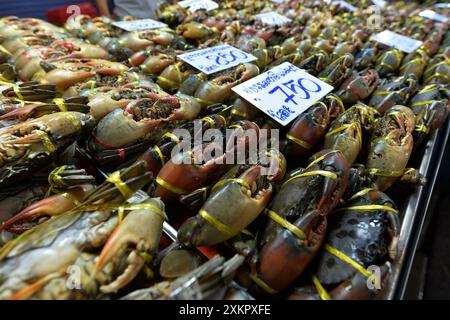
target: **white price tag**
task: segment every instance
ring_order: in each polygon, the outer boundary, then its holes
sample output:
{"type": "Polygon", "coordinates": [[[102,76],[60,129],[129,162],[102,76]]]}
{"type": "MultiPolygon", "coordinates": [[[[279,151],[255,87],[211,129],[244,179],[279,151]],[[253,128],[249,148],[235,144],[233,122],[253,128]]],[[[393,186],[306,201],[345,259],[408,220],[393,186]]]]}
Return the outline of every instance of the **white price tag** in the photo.
{"type": "Polygon", "coordinates": [[[278,3],[278,4],[282,4],[287,2],[290,0],[271,0],[271,2],[278,3]]]}
{"type": "Polygon", "coordinates": [[[249,62],[257,60],[257,58],[252,55],[233,47],[229,45],[220,45],[209,48],[190,52],[177,56],[182,60],[206,74],[210,74],[236,66],[242,63],[249,62]]]}
{"type": "Polygon", "coordinates": [[[268,13],[264,13],[256,15],[256,18],[262,21],[262,22],[272,26],[277,25],[283,25],[291,22],[291,19],[274,12],[270,12],[268,13]]]}
{"type": "Polygon", "coordinates": [[[386,7],[387,3],[386,1],[382,0],[372,0],[373,3],[377,6],[381,8],[382,8],[386,7]]]}
{"type": "Polygon", "coordinates": [[[332,86],[316,78],[305,71],[287,62],[285,62],[256,77],[249,80],[233,88],[232,90],[251,103],[267,114],[279,123],[285,126],[316,102],[334,89],[332,86]]]}
{"type": "Polygon", "coordinates": [[[217,3],[211,0],[186,0],[176,3],[180,6],[185,8],[189,8],[188,12],[193,13],[198,10],[203,9],[207,10],[208,11],[216,9],[219,7],[217,3]]]}
{"type": "Polygon", "coordinates": [[[386,30],[373,36],[372,35],[372,39],[376,41],[395,48],[402,51],[409,53],[413,52],[423,45],[422,41],[417,40],[407,37],[401,35],[387,30],[386,30]]]}
{"type": "Polygon", "coordinates": [[[445,9],[445,8],[449,9],[450,7],[450,3],[438,3],[433,6],[433,7],[437,8],[441,8],[445,9]]]}
{"type": "Polygon", "coordinates": [[[347,9],[351,12],[355,12],[357,8],[355,7],[349,3],[345,1],[333,1],[332,5],[338,5],[342,6],[342,7],[347,9]]]}
{"type": "Polygon", "coordinates": [[[159,28],[163,28],[167,27],[167,24],[151,19],[140,19],[142,20],[121,21],[113,22],[112,25],[116,26],[124,30],[129,31],[136,31],[152,29],[159,28]]]}
{"type": "Polygon", "coordinates": [[[443,15],[437,13],[432,10],[425,10],[421,12],[420,11],[419,16],[423,17],[440,22],[444,23],[448,23],[449,19],[449,18],[443,15]]]}

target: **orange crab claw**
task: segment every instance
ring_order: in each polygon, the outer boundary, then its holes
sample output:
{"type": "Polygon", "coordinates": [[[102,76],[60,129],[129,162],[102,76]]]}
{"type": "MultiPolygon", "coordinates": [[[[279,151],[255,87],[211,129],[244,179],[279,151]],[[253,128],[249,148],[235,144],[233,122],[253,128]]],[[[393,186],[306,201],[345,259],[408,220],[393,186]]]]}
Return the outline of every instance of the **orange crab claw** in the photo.
{"type": "Polygon", "coordinates": [[[93,187],[87,185],[84,187],[78,187],[64,193],[51,196],[42,200],[36,202],[26,208],[11,218],[3,222],[0,226],[0,231],[3,230],[8,229],[15,224],[32,220],[32,218],[41,215],[56,216],[72,209],[77,205],[92,188],[93,187]]]}

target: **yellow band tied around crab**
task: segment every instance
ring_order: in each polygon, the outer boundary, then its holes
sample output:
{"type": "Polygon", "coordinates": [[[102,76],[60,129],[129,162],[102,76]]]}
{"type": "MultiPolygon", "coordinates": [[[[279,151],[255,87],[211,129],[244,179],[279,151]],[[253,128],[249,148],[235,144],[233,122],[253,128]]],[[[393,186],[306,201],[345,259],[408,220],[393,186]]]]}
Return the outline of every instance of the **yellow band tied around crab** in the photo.
{"type": "Polygon", "coordinates": [[[342,261],[348,264],[358,271],[363,275],[370,279],[374,284],[377,284],[378,280],[375,275],[366,269],[365,268],[342,252],[335,248],[327,244],[326,244],[324,248],[330,253],[337,257],[338,258],[342,261]]]}
{"type": "Polygon", "coordinates": [[[278,291],[272,288],[261,279],[254,273],[251,273],[250,276],[251,279],[261,288],[265,291],[270,294],[274,294],[278,293],[278,291]]]}
{"type": "Polygon", "coordinates": [[[414,59],[406,63],[400,67],[400,71],[404,70],[407,66],[413,63],[420,63],[424,65],[426,65],[426,61],[422,58],[417,58],[415,59],[414,59]]]}
{"type": "Polygon", "coordinates": [[[248,115],[247,113],[238,111],[239,110],[233,109],[231,110],[231,114],[237,116],[241,117],[245,119],[247,119],[248,115]]]}
{"type": "Polygon", "coordinates": [[[227,179],[222,179],[220,180],[213,186],[212,191],[214,191],[221,187],[225,182],[230,181],[235,182],[246,188],[250,190],[250,186],[248,184],[244,179],[236,178],[231,178],[227,179]]]}
{"type": "Polygon", "coordinates": [[[430,132],[430,128],[426,126],[424,125],[426,124],[419,124],[421,125],[416,125],[414,130],[420,132],[424,132],[422,133],[428,134],[430,132]]]}
{"type": "Polygon", "coordinates": [[[122,181],[119,171],[115,171],[105,180],[115,185],[119,191],[124,197],[126,199],[130,198],[134,193],[126,183],[122,181]]]}
{"type": "Polygon", "coordinates": [[[154,150],[157,154],[160,160],[162,166],[164,166],[165,162],[164,157],[160,149],[156,144],[153,148],[154,150]]]}
{"type": "Polygon", "coordinates": [[[375,191],[375,189],[371,188],[366,188],[354,194],[350,199],[351,200],[353,200],[357,198],[365,195],[372,191],[375,191]]]}
{"type": "Polygon", "coordinates": [[[345,112],[345,107],[341,98],[335,95],[329,95],[324,98],[330,100],[335,100],[338,104],[343,112],[344,110],[345,112]]]}
{"type": "Polygon", "coordinates": [[[284,228],[288,230],[301,240],[305,240],[307,239],[306,235],[303,230],[302,230],[289,222],[270,209],[265,209],[265,212],[269,218],[284,228]]]}
{"type": "Polygon", "coordinates": [[[334,180],[338,180],[338,177],[336,173],[328,171],[322,170],[312,170],[314,171],[309,171],[293,176],[283,183],[281,187],[283,187],[292,181],[300,178],[319,175],[329,178],[330,178],[334,180]]]}
{"type": "Polygon", "coordinates": [[[66,112],[67,110],[67,109],[64,99],[60,98],[56,98],[52,100],[53,103],[57,105],[61,112],[66,112]]]}
{"type": "Polygon", "coordinates": [[[136,204],[131,204],[117,207],[120,209],[124,211],[147,210],[148,210],[156,214],[162,218],[163,220],[167,220],[167,216],[162,209],[158,206],[154,204],[150,203],[140,203],[136,204]]]}
{"type": "Polygon", "coordinates": [[[12,85],[14,86],[12,87],[14,92],[16,95],[18,99],[25,100],[23,96],[20,91],[20,87],[16,85],[12,85]]]}
{"type": "Polygon", "coordinates": [[[178,84],[173,81],[161,76],[158,76],[157,79],[159,81],[164,85],[168,85],[166,86],[176,88],[178,87],[178,84]]]}
{"type": "Polygon", "coordinates": [[[214,102],[209,101],[196,97],[195,96],[195,100],[201,104],[207,106],[215,104],[214,102]]]}
{"type": "Polygon", "coordinates": [[[433,79],[437,78],[441,78],[447,81],[448,82],[450,82],[450,77],[447,76],[447,75],[437,72],[435,73],[431,76],[427,78],[424,82],[427,83],[433,79]]]}
{"type": "Polygon", "coordinates": [[[372,168],[367,170],[368,173],[373,175],[387,177],[400,177],[403,175],[403,171],[393,171],[382,169],[372,168]]]}
{"type": "Polygon", "coordinates": [[[156,181],[159,185],[175,194],[182,195],[187,194],[188,192],[180,188],[174,186],[167,182],[159,176],[157,176],[156,181]]]}
{"type": "Polygon", "coordinates": [[[308,143],[289,134],[287,134],[286,137],[288,139],[300,146],[308,150],[312,149],[312,146],[308,143]]]}
{"type": "Polygon", "coordinates": [[[417,95],[421,94],[426,93],[433,90],[437,88],[437,84],[433,84],[425,86],[425,88],[420,91],[419,91],[417,95]]]}
{"type": "Polygon", "coordinates": [[[167,132],[161,137],[163,138],[167,137],[173,141],[177,144],[181,143],[180,142],[179,138],[175,135],[173,133],[167,132]]]}
{"type": "Polygon", "coordinates": [[[311,168],[314,165],[322,161],[328,156],[334,154],[340,153],[341,152],[337,150],[333,150],[319,157],[313,161],[308,165],[306,169],[307,169],[311,168]]]}
{"type": "Polygon", "coordinates": [[[202,117],[201,121],[205,121],[209,123],[211,127],[211,128],[215,128],[215,123],[214,119],[208,116],[203,118],[202,117]]]}
{"type": "Polygon", "coordinates": [[[49,153],[53,153],[56,151],[56,147],[54,145],[46,132],[39,130],[36,131],[36,132],[40,139],[41,139],[42,143],[49,153]]]}
{"type": "Polygon", "coordinates": [[[12,53],[10,52],[5,48],[1,45],[0,46],[0,51],[4,53],[9,56],[12,56],[12,53]]]}
{"type": "Polygon", "coordinates": [[[322,285],[317,277],[318,276],[313,276],[312,279],[313,283],[315,286],[321,300],[331,300],[331,297],[322,285]]]}
{"type": "Polygon", "coordinates": [[[435,102],[439,102],[439,100],[428,100],[426,101],[422,101],[413,103],[411,106],[412,107],[420,107],[425,106],[431,104],[435,102]]]}
{"type": "Polygon", "coordinates": [[[66,166],[61,166],[56,168],[52,171],[51,171],[48,177],[48,182],[53,190],[54,186],[53,180],[56,184],[64,186],[66,185],[62,179],[62,178],[60,175],[61,172],[65,170],[66,166]]]}
{"type": "Polygon", "coordinates": [[[336,212],[345,211],[375,211],[382,210],[389,211],[394,213],[398,213],[398,210],[386,205],[361,205],[359,206],[353,206],[340,208],[336,210],[336,212]]]}
{"type": "Polygon", "coordinates": [[[357,138],[359,143],[362,144],[362,134],[360,125],[357,123],[352,123],[348,124],[345,124],[329,132],[325,135],[325,137],[329,137],[339,133],[345,131],[349,128],[353,128],[356,130],[357,134],[357,138]]]}
{"type": "Polygon", "coordinates": [[[213,216],[204,210],[202,208],[199,212],[199,215],[203,218],[210,224],[219,231],[226,236],[230,238],[240,232],[237,232],[230,227],[226,225],[213,216]]]}

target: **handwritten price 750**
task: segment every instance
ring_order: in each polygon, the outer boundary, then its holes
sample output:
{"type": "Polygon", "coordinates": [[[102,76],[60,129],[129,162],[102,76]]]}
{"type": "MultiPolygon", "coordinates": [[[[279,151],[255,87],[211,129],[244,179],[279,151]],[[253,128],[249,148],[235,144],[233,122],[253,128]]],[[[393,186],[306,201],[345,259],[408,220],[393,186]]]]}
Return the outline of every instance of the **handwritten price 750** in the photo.
{"type": "Polygon", "coordinates": [[[279,86],[275,86],[268,94],[273,94],[279,90],[286,95],[285,103],[291,102],[298,106],[298,104],[295,100],[295,98],[309,100],[311,96],[310,93],[316,93],[321,91],[322,87],[317,83],[312,80],[305,78],[300,78],[296,81],[292,80],[281,84],[289,90],[292,94],[288,93],[283,87],[279,86]],[[308,82],[314,86],[314,89],[310,88],[310,86],[306,87],[305,86],[308,82]]]}
{"type": "Polygon", "coordinates": [[[242,59],[242,60],[247,59],[248,56],[243,52],[241,52],[236,50],[232,50],[228,52],[219,53],[212,55],[206,56],[206,59],[214,61],[216,64],[221,66],[223,65],[227,65],[237,60],[242,59]]]}

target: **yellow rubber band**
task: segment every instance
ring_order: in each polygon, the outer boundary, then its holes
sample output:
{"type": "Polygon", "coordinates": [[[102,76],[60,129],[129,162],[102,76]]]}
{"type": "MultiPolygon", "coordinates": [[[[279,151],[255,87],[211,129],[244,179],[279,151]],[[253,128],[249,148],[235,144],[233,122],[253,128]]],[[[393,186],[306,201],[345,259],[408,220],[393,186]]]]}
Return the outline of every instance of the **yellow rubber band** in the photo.
{"type": "Polygon", "coordinates": [[[169,138],[177,144],[181,143],[180,142],[179,138],[175,135],[173,133],[167,132],[161,137],[165,138],[163,137],[167,137],[169,138]]]}
{"type": "Polygon", "coordinates": [[[226,182],[228,181],[232,181],[237,183],[243,186],[249,190],[251,189],[247,182],[243,179],[237,178],[231,178],[227,179],[222,179],[220,180],[213,186],[212,191],[214,191],[218,189],[220,187],[226,182]]]}
{"type": "Polygon", "coordinates": [[[66,185],[62,179],[60,175],[61,172],[65,170],[66,166],[60,166],[62,167],[58,167],[51,171],[48,177],[48,182],[50,186],[50,190],[55,190],[53,182],[54,181],[56,182],[56,184],[64,186],[66,185]]]}
{"type": "Polygon", "coordinates": [[[435,102],[439,102],[439,100],[426,100],[428,101],[423,101],[414,103],[410,106],[412,107],[416,107],[423,106],[434,103],[435,102]]]}
{"type": "Polygon", "coordinates": [[[56,147],[54,145],[46,132],[40,130],[36,130],[36,134],[38,135],[42,142],[42,143],[45,147],[49,153],[53,153],[56,151],[56,147]]]}
{"type": "Polygon", "coordinates": [[[182,189],[176,187],[170,184],[164,180],[159,176],[157,176],[156,181],[159,185],[175,194],[182,195],[187,194],[188,192],[182,189]]]}
{"type": "Polygon", "coordinates": [[[205,117],[201,119],[201,121],[205,121],[209,123],[212,129],[213,128],[215,127],[215,122],[213,118],[212,120],[212,118],[208,116],[209,117],[205,117]]]}
{"type": "Polygon", "coordinates": [[[345,262],[351,266],[365,276],[375,282],[377,281],[377,279],[374,274],[373,274],[358,263],[337,249],[327,244],[326,244],[324,248],[329,252],[338,258],[342,261],[345,262]]]}
{"type": "Polygon", "coordinates": [[[226,236],[230,238],[240,232],[237,232],[228,226],[224,224],[216,218],[204,210],[202,208],[199,212],[199,215],[203,218],[210,224],[219,231],[226,236]]]}
{"type": "Polygon", "coordinates": [[[1,45],[0,46],[0,51],[4,53],[9,56],[12,56],[12,53],[11,53],[5,48],[1,45]]]}
{"type": "Polygon", "coordinates": [[[286,134],[286,138],[292,141],[302,147],[308,150],[312,149],[312,146],[308,143],[293,136],[289,134],[286,134]]]}
{"type": "Polygon", "coordinates": [[[420,94],[426,93],[433,90],[437,88],[437,84],[430,84],[432,85],[427,85],[425,88],[418,92],[418,96],[420,94]]]}
{"type": "Polygon", "coordinates": [[[319,157],[313,161],[308,165],[306,169],[308,169],[314,165],[325,159],[328,156],[334,154],[340,153],[341,152],[337,150],[333,150],[319,157]]]}
{"type": "Polygon", "coordinates": [[[61,112],[66,112],[67,110],[67,108],[65,104],[65,100],[61,98],[56,98],[52,100],[53,103],[57,105],[61,112]]]}
{"type": "Polygon", "coordinates": [[[20,90],[19,86],[15,85],[13,85],[13,87],[12,87],[14,92],[16,95],[18,99],[24,100],[24,98],[21,93],[20,90]]]}
{"type": "Polygon", "coordinates": [[[430,80],[434,79],[435,78],[442,78],[448,82],[450,82],[450,78],[446,75],[441,73],[436,72],[438,73],[435,73],[431,76],[427,78],[424,82],[426,83],[430,80]]]}
{"type": "Polygon", "coordinates": [[[359,206],[353,206],[341,208],[337,209],[336,212],[345,211],[375,211],[382,210],[389,211],[394,213],[398,213],[398,210],[386,205],[361,205],[359,206]]]}
{"type": "Polygon", "coordinates": [[[350,199],[351,200],[353,200],[357,198],[365,195],[372,191],[375,191],[375,189],[371,188],[366,188],[354,194],[350,199]]]}
{"type": "Polygon", "coordinates": [[[328,293],[322,285],[317,277],[318,276],[313,276],[312,279],[313,283],[315,286],[321,300],[331,300],[331,298],[328,293]]]}
{"type": "Polygon", "coordinates": [[[355,128],[357,132],[357,138],[359,143],[362,144],[362,137],[361,128],[359,124],[355,122],[349,124],[345,124],[338,128],[329,132],[325,135],[325,137],[329,137],[333,135],[337,134],[346,130],[349,128],[355,128]]]}
{"type": "Polygon", "coordinates": [[[205,105],[212,105],[215,103],[210,101],[209,101],[201,99],[202,98],[195,97],[194,99],[200,103],[200,104],[205,105]]]}
{"type": "Polygon", "coordinates": [[[409,64],[416,62],[420,62],[425,65],[426,65],[426,63],[424,59],[422,58],[416,58],[408,62],[402,66],[400,67],[400,71],[404,70],[409,64]]]}
{"type": "Polygon", "coordinates": [[[338,178],[337,174],[334,173],[329,171],[321,170],[313,170],[315,171],[310,171],[304,172],[300,174],[294,176],[289,179],[285,182],[283,183],[281,187],[283,187],[292,181],[301,178],[311,176],[319,175],[330,178],[334,180],[337,180],[338,178]]]}
{"type": "Polygon", "coordinates": [[[65,192],[60,195],[72,202],[75,206],[79,206],[81,203],[71,195],[69,193],[65,192]]]}
{"type": "Polygon", "coordinates": [[[161,165],[164,166],[165,162],[164,157],[160,149],[156,144],[153,148],[158,155],[160,159],[161,165]]]}
{"type": "Polygon", "coordinates": [[[160,207],[154,204],[150,203],[139,203],[137,204],[133,204],[121,206],[118,209],[130,211],[139,210],[149,210],[155,213],[160,216],[163,220],[167,220],[167,216],[164,212],[160,207]]]}
{"type": "Polygon", "coordinates": [[[177,88],[178,86],[178,84],[173,81],[168,79],[161,76],[158,76],[157,79],[158,80],[164,84],[170,86],[168,87],[177,88]]]}
{"type": "Polygon", "coordinates": [[[250,273],[250,278],[261,288],[265,291],[270,294],[274,294],[278,293],[278,291],[272,288],[257,276],[256,274],[252,273],[251,275],[250,273]]]}
{"type": "Polygon", "coordinates": [[[391,171],[382,169],[372,168],[367,170],[368,173],[374,175],[378,176],[391,177],[400,177],[403,175],[403,171],[391,171]]]}
{"type": "Polygon", "coordinates": [[[425,132],[423,133],[428,134],[430,132],[430,128],[426,126],[423,123],[419,125],[416,125],[414,130],[420,132],[425,132]]]}
{"type": "Polygon", "coordinates": [[[119,171],[115,171],[105,180],[115,185],[121,194],[127,199],[131,197],[134,193],[127,184],[123,182],[120,176],[120,172],[119,171]]]}
{"type": "Polygon", "coordinates": [[[275,222],[292,233],[298,238],[301,240],[305,240],[308,238],[307,237],[303,230],[302,230],[289,222],[283,218],[273,211],[267,208],[266,207],[265,212],[269,218],[270,218],[275,222]]]}

